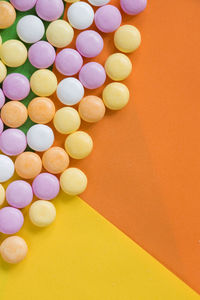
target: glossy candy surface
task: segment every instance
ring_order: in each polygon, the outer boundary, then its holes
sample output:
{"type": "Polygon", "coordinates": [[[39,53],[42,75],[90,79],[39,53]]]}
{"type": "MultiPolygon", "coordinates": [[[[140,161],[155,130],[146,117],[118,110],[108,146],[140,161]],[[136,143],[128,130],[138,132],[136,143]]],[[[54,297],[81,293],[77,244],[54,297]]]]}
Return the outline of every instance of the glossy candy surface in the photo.
{"type": "Polygon", "coordinates": [[[33,191],[37,198],[45,200],[51,200],[57,196],[59,192],[60,188],[59,180],[58,180],[56,176],[49,173],[41,173],[35,178],[32,184],[33,191]]]}
{"type": "Polygon", "coordinates": [[[5,154],[10,156],[14,156],[18,155],[23,152],[26,148],[27,146],[27,142],[25,134],[20,130],[19,129],[15,129],[9,128],[11,129],[6,129],[0,136],[0,150],[5,154]]]}
{"type": "Polygon", "coordinates": [[[81,122],[80,117],[76,109],[75,109],[71,107],[64,107],[56,111],[53,122],[56,129],[56,130],[62,134],[69,134],[77,130],[80,126],[81,122]]]}
{"type": "Polygon", "coordinates": [[[43,154],[42,161],[44,168],[49,172],[53,174],[57,174],[61,173],[68,167],[69,163],[69,157],[65,150],[64,149],[60,147],[53,147],[49,149],[43,154]]]}
{"type": "Polygon", "coordinates": [[[64,5],[62,0],[37,0],[36,7],[36,12],[38,16],[42,19],[46,21],[52,21],[56,20],[62,16],[64,9],[64,5]]]}
{"type": "Polygon", "coordinates": [[[29,103],[28,108],[28,114],[31,120],[36,123],[42,124],[46,124],[50,122],[53,118],[55,114],[55,106],[53,102],[53,101],[48,98],[44,97],[36,97],[29,103]]]}
{"type": "Polygon", "coordinates": [[[31,152],[24,152],[17,157],[15,161],[15,165],[16,173],[21,177],[25,179],[31,179],[35,177],[41,172],[42,168],[42,162],[38,154],[31,152]]]}
{"type": "Polygon", "coordinates": [[[112,5],[106,5],[101,7],[96,11],[95,16],[95,23],[98,29],[103,32],[105,33],[109,33],[113,32],[120,26],[122,21],[122,17],[120,12],[118,8],[112,5]]]}
{"type": "Polygon", "coordinates": [[[103,40],[100,34],[97,32],[93,30],[88,30],[81,32],[78,36],[76,40],[76,47],[77,49],[80,53],[82,55],[85,57],[90,58],[98,56],[101,52],[103,48],[104,44],[103,40]]]}
{"type": "Polygon", "coordinates": [[[15,100],[21,100],[27,97],[30,91],[30,87],[29,80],[23,75],[19,73],[10,73],[5,79],[3,83],[3,91],[5,95],[8,99],[15,100]]]}
{"type": "Polygon", "coordinates": [[[41,19],[34,15],[28,15],[23,17],[19,20],[19,21],[16,28],[17,32],[18,35],[21,40],[27,43],[35,43],[42,39],[43,36],[45,32],[45,28],[43,23],[41,20],[41,19]]]}
{"type": "Polygon", "coordinates": [[[103,91],[103,99],[105,106],[112,110],[119,110],[126,106],[129,100],[130,95],[129,90],[126,85],[122,84],[123,83],[113,82],[115,83],[111,83],[106,86],[103,91]]]}
{"type": "Polygon", "coordinates": [[[47,69],[42,69],[34,72],[32,76],[31,75],[30,83],[32,91],[37,95],[42,97],[45,96],[49,96],[53,94],[56,90],[57,86],[57,79],[54,73],[51,71],[47,69]]]}
{"type": "Polygon", "coordinates": [[[21,209],[27,206],[32,202],[33,198],[33,193],[31,185],[27,182],[22,180],[16,180],[9,184],[6,190],[6,199],[9,205],[13,207],[21,209]]]}
{"type": "Polygon", "coordinates": [[[28,53],[28,57],[31,64],[35,67],[39,69],[43,69],[48,68],[54,63],[56,56],[55,50],[53,46],[49,43],[45,41],[39,41],[31,46],[29,49],[28,53]]]}
{"type": "Polygon", "coordinates": [[[83,66],[79,74],[79,79],[85,88],[90,89],[95,89],[103,85],[106,79],[106,74],[105,70],[102,65],[96,62],[89,62],[83,66]]]}
{"type": "Polygon", "coordinates": [[[130,15],[136,15],[143,11],[146,7],[147,3],[147,0],[120,0],[120,3],[121,7],[125,13],[129,14],[130,15]]]}
{"type": "Polygon", "coordinates": [[[68,136],[66,139],[65,144],[65,148],[70,157],[77,159],[82,159],[88,156],[91,152],[93,148],[93,142],[91,137],[90,136],[90,135],[83,131],[76,131],[68,136]]]}
{"type": "Polygon", "coordinates": [[[135,27],[131,25],[124,25],[120,27],[119,27],[115,33],[114,38],[114,43],[116,48],[121,51],[125,53],[130,53],[134,51],[140,46],[141,40],[141,36],[139,30],[135,27]]]}
{"type": "Polygon", "coordinates": [[[49,126],[41,124],[37,124],[35,125],[34,125],[28,130],[27,135],[27,142],[30,148],[36,151],[42,152],[45,151],[51,147],[54,141],[54,134],[52,130],[49,126]]]}
{"type": "Polygon", "coordinates": [[[132,70],[132,64],[129,58],[124,54],[120,53],[116,53],[111,55],[107,58],[105,65],[105,69],[107,74],[112,80],[117,81],[121,81],[127,78],[130,74],[132,70]]]}
{"type": "Polygon", "coordinates": [[[4,124],[8,126],[8,127],[15,128],[19,127],[25,123],[27,119],[28,115],[26,106],[25,105],[18,101],[9,101],[2,107],[1,112],[1,118],[4,124]]]}
{"type": "Polygon", "coordinates": [[[74,31],[70,24],[67,22],[63,20],[56,20],[49,24],[49,25],[46,31],[46,36],[49,43],[58,48],[63,48],[67,46],[71,43],[74,36],[74,31]]]}
{"type": "Polygon", "coordinates": [[[83,60],[81,56],[76,50],[69,48],[65,49],[64,49],[57,54],[55,64],[58,71],[62,74],[66,76],[71,76],[77,74],[80,70],[83,64],[83,60]]]}
{"type": "Polygon", "coordinates": [[[94,96],[90,95],[85,97],[80,101],[78,110],[81,117],[84,121],[91,123],[100,121],[104,116],[105,114],[105,107],[103,102],[102,99],[96,96],[94,96]]]}
{"type": "Polygon", "coordinates": [[[13,176],[14,172],[14,164],[13,162],[8,156],[0,154],[0,183],[5,182],[11,178],[13,176]]]}
{"type": "Polygon", "coordinates": [[[87,185],[87,178],[86,176],[80,169],[76,168],[69,168],[66,170],[61,174],[60,181],[61,188],[66,194],[74,196],[77,195],[81,194],[86,189],[87,185]]]}
{"type": "Polygon", "coordinates": [[[68,105],[74,105],[76,104],[83,98],[84,94],[84,88],[81,82],[77,79],[73,77],[69,77],[64,79],[58,84],[57,90],[57,94],[58,98],[63,104],[68,105]]]}
{"type": "Polygon", "coordinates": [[[14,40],[9,40],[3,43],[1,47],[1,59],[3,63],[7,66],[12,67],[18,67],[24,64],[27,58],[27,50],[25,46],[21,41],[12,39],[14,40]]]}
{"type": "Polygon", "coordinates": [[[94,13],[93,9],[88,3],[81,1],[74,3],[69,7],[67,14],[68,19],[71,25],[75,28],[81,30],[85,29],[91,26],[93,22],[94,18],[94,13]]]}

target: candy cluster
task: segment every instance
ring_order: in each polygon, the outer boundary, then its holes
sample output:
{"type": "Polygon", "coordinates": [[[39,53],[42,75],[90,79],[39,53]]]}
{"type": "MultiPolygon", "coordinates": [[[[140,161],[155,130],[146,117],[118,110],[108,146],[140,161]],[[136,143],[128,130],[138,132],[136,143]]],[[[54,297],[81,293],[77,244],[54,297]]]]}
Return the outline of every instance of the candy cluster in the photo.
{"type": "MultiPolygon", "coordinates": [[[[1,111],[0,126],[0,150],[4,154],[0,154],[0,183],[6,182],[12,177],[15,171],[21,179],[12,181],[6,189],[0,184],[0,205],[4,204],[6,199],[7,203],[0,211],[0,232],[11,235],[16,234],[22,227],[24,220],[22,209],[30,205],[29,210],[29,218],[34,225],[41,227],[47,226],[53,222],[56,216],[56,209],[50,201],[56,197],[61,189],[66,193],[73,196],[78,195],[86,189],[87,183],[87,176],[78,168],[69,167],[70,157],[76,159],[83,159],[90,154],[93,148],[93,141],[89,134],[80,130],[81,120],[91,123],[98,122],[104,117],[106,109],[120,110],[129,102],[129,89],[121,82],[129,76],[132,70],[132,62],[125,53],[131,53],[139,47],[141,40],[140,32],[136,27],[129,25],[121,26],[122,16],[119,8],[109,4],[110,0],[88,0],[89,3],[82,1],[66,0],[70,5],[67,12],[67,20],[60,19],[64,11],[64,4],[62,0],[10,0],[10,2],[0,0],[0,29],[6,29],[14,23],[16,18],[16,10],[23,12],[27,11],[35,7],[36,15],[30,14],[22,17],[16,24],[16,30],[19,40],[15,39],[4,41],[0,38],[0,82],[2,86],[0,90],[0,107],[1,111]],[[104,46],[103,33],[114,33],[114,45],[120,51],[109,56],[106,61],[104,66],[94,61],[84,62],[84,58],[93,59],[103,51],[104,46]],[[22,66],[28,60],[37,69],[32,75],[30,80],[24,75],[9,70],[22,66]],[[63,148],[54,146],[55,130],[61,134],[67,135],[63,148]],[[113,82],[105,86],[102,93],[102,97],[92,96],[92,91],[104,85],[107,75],[113,82]],[[28,117],[35,123],[26,134],[18,128],[27,121],[28,117]],[[57,79],[50,67],[55,63],[56,70],[66,77],[58,83],[57,79]],[[55,104],[50,98],[55,92],[63,107],[56,111],[55,104]],[[74,29],[81,31],[76,38],[76,49],[68,48],[74,37],[74,29]],[[36,96],[30,101],[27,107],[20,101],[28,97],[31,90],[36,96]],[[94,22],[98,31],[88,29],[94,22]],[[91,96],[85,96],[85,89],[91,90],[91,96]],[[32,202],[34,195],[38,200],[32,202]],[[45,125],[52,121],[52,125],[45,125]],[[7,76],[7,67],[10,72],[7,76]],[[44,25],[48,22],[46,30],[44,25]],[[55,48],[59,49],[56,54],[55,48]]],[[[20,261],[26,256],[27,250],[26,242],[19,236],[10,236],[4,240],[0,247],[0,252],[4,260],[10,263],[16,263],[20,261]]],[[[146,6],[146,0],[121,0],[121,9],[128,14],[133,15],[140,13],[146,6]]]]}

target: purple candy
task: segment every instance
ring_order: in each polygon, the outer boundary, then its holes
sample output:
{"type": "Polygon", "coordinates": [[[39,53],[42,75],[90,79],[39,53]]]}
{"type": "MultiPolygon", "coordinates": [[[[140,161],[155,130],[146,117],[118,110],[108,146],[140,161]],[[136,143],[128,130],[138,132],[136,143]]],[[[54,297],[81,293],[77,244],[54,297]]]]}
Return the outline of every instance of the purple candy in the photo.
{"type": "Polygon", "coordinates": [[[46,21],[52,21],[56,20],[62,16],[64,9],[64,5],[62,0],[38,0],[36,4],[36,11],[38,16],[42,19],[46,21]]]}
{"type": "Polygon", "coordinates": [[[6,190],[6,199],[9,204],[10,205],[16,208],[23,208],[27,206],[32,202],[33,198],[33,193],[31,185],[27,182],[22,180],[16,180],[9,184],[6,190]]]}
{"type": "Polygon", "coordinates": [[[37,1],[38,0],[10,0],[11,3],[17,10],[22,11],[27,11],[33,8],[35,5],[37,1]]]}
{"type": "Polygon", "coordinates": [[[49,173],[41,173],[35,178],[32,185],[33,191],[36,196],[37,197],[42,200],[50,200],[54,198],[58,195],[60,188],[60,186],[59,181],[57,177],[49,173]]]}
{"type": "Polygon", "coordinates": [[[27,97],[30,91],[30,84],[28,79],[23,75],[19,73],[10,73],[5,79],[3,83],[3,91],[6,97],[12,100],[21,100],[27,97]]]}
{"type": "Polygon", "coordinates": [[[122,17],[120,12],[118,8],[112,5],[106,5],[101,7],[96,11],[95,16],[95,23],[98,29],[103,32],[106,33],[114,32],[120,26],[122,21],[122,17]]]}
{"type": "Polygon", "coordinates": [[[5,97],[3,92],[1,88],[0,89],[0,110],[2,108],[5,102],[5,97]]]}
{"type": "Polygon", "coordinates": [[[130,15],[136,15],[143,11],[146,8],[147,4],[147,0],[120,0],[120,3],[121,7],[125,13],[129,14],[130,15]]]}
{"type": "Polygon", "coordinates": [[[0,136],[3,131],[4,127],[4,125],[1,119],[0,120],[0,136]]]}
{"type": "Polygon", "coordinates": [[[28,53],[28,57],[31,64],[35,67],[39,69],[43,68],[47,68],[51,66],[54,63],[56,55],[54,47],[49,43],[45,41],[39,41],[31,46],[29,49],[28,53]]]}
{"type": "Polygon", "coordinates": [[[99,87],[103,85],[106,79],[106,75],[105,70],[101,64],[94,62],[89,62],[83,66],[79,74],[79,79],[83,85],[85,87],[89,89],[94,89],[99,87]]]}
{"type": "Polygon", "coordinates": [[[17,129],[8,129],[4,131],[3,132],[0,136],[0,150],[5,154],[10,156],[14,156],[18,155],[23,152],[26,149],[27,145],[27,140],[25,135],[21,130],[17,129]]]}
{"type": "Polygon", "coordinates": [[[95,31],[91,30],[87,30],[82,32],[78,35],[78,36],[76,40],[76,47],[79,52],[85,57],[90,58],[95,57],[98,55],[99,55],[103,48],[104,44],[103,40],[100,34],[95,31]]]}
{"type": "Polygon", "coordinates": [[[0,210],[0,232],[4,233],[5,234],[14,234],[18,232],[21,228],[24,222],[24,218],[23,215],[20,210],[17,209],[12,207],[5,207],[1,209],[0,210]]]}
{"type": "Polygon", "coordinates": [[[77,74],[80,70],[83,64],[83,60],[81,56],[76,50],[69,48],[65,49],[64,49],[57,54],[55,64],[58,71],[66,76],[71,76],[77,74]]]}

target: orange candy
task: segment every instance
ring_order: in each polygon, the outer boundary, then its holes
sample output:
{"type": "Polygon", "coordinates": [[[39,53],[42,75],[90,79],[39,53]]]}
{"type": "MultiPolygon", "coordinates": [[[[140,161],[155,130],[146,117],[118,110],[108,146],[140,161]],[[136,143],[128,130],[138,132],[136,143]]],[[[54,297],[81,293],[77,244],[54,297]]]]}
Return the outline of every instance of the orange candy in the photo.
{"type": "Polygon", "coordinates": [[[1,112],[1,118],[4,124],[12,128],[16,128],[24,124],[27,119],[28,116],[27,109],[25,106],[25,105],[18,101],[9,101],[2,107],[1,112]]]}
{"type": "Polygon", "coordinates": [[[53,102],[49,98],[43,97],[35,97],[30,103],[28,107],[28,113],[31,120],[36,123],[42,124],[46,124],[50,122],[53,118],[55,114],[55,106],[53,102]]]}
{"type": "Polygon", "coordinates": [[[13,6],[8,2],[4,1],[0,1],[0,29],[4,29],[10,27],[14,22],[16,18],[16,12],[13,6]]]}
{"type": "Polygon", "coordinates": [[[53,174],[57,174],[61,173],[68,167],[69,163],[69,157],[67,153],[62,148],[58,147],[53,147],[51,148],[45,152],[42,158],[43,165],[45,169],[49,172],[53,174]]]}
{"type": "Polygon", "coordinates": [[[40,157],[36,153],[30,152],[24,152],[17,157],[15,163],[15,167],[17,174],[21,177],[25,179],[31,179],[35,177],[41,172],[42,168],[42,162],[40,157]]]}
{"type": "Polygon", "coordinates": [[[81,117],[84,121],[89,122],[91,123],[100,121],[104,116],[105,114],[105,106],[103,102],[99,97],[95,96],[86,96],[80,101],[79,108],[79,113],[81,117]]]}

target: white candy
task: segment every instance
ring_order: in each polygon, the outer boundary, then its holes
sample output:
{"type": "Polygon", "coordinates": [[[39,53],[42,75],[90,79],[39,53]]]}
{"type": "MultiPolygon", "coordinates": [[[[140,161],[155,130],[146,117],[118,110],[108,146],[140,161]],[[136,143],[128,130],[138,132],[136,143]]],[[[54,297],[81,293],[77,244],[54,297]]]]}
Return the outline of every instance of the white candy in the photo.
{"type": "Polygon", "coordinates": [[[14,172],[14,164],[12,160],[7,156],[5,155],[0,155],[0,182],[4,182],[8,180],[13,176],[14,172]]]}
{"type": "Polygon", "coordinates": [[[19,21],[17,25],[17,33],[20,39],[25,42],[28,43],[34,43],[42,39],[43,36],[45,32],[45,28],[43,22],[36,16],[32,15],[29,15],[22,17],[19,21]]]}
{"type": "Polygon", "coordinates": [[[30,148],[31,148],[36,151],[42,152],[45,151],[51,147],[54,141],[54,134],[52,130],[49,126],[41,124],[36,124],[29,129],[27,133],[27,142],[30,148]]]}
{"type": "Polygon", "coordinates": [[[85,29],[91,26],[93,22],[94,18],[94,13],[93,9],[90,5],[85,2],[80,1],[80,2],[73,3],[69,8],[67,13],[68,19],[71,25],[75,28],[81,30],[85,29]]]}
{"type": "Polygon", "coordinates": [[[91,4],[94,6],[102,6],[107,4],[111,1],[109,0],[88,0],[90,3],[91,4]]]}
{"type": "Polygon", "coordinates": [[[74,105],[76,104],[83,98],[84,94],[84,88],[80,81],[78,79],[71,77],[69,77],[64,79],[58,84],[57,91],[57,95],[59,99],[63,104],[68,105],[74,105]]]}

